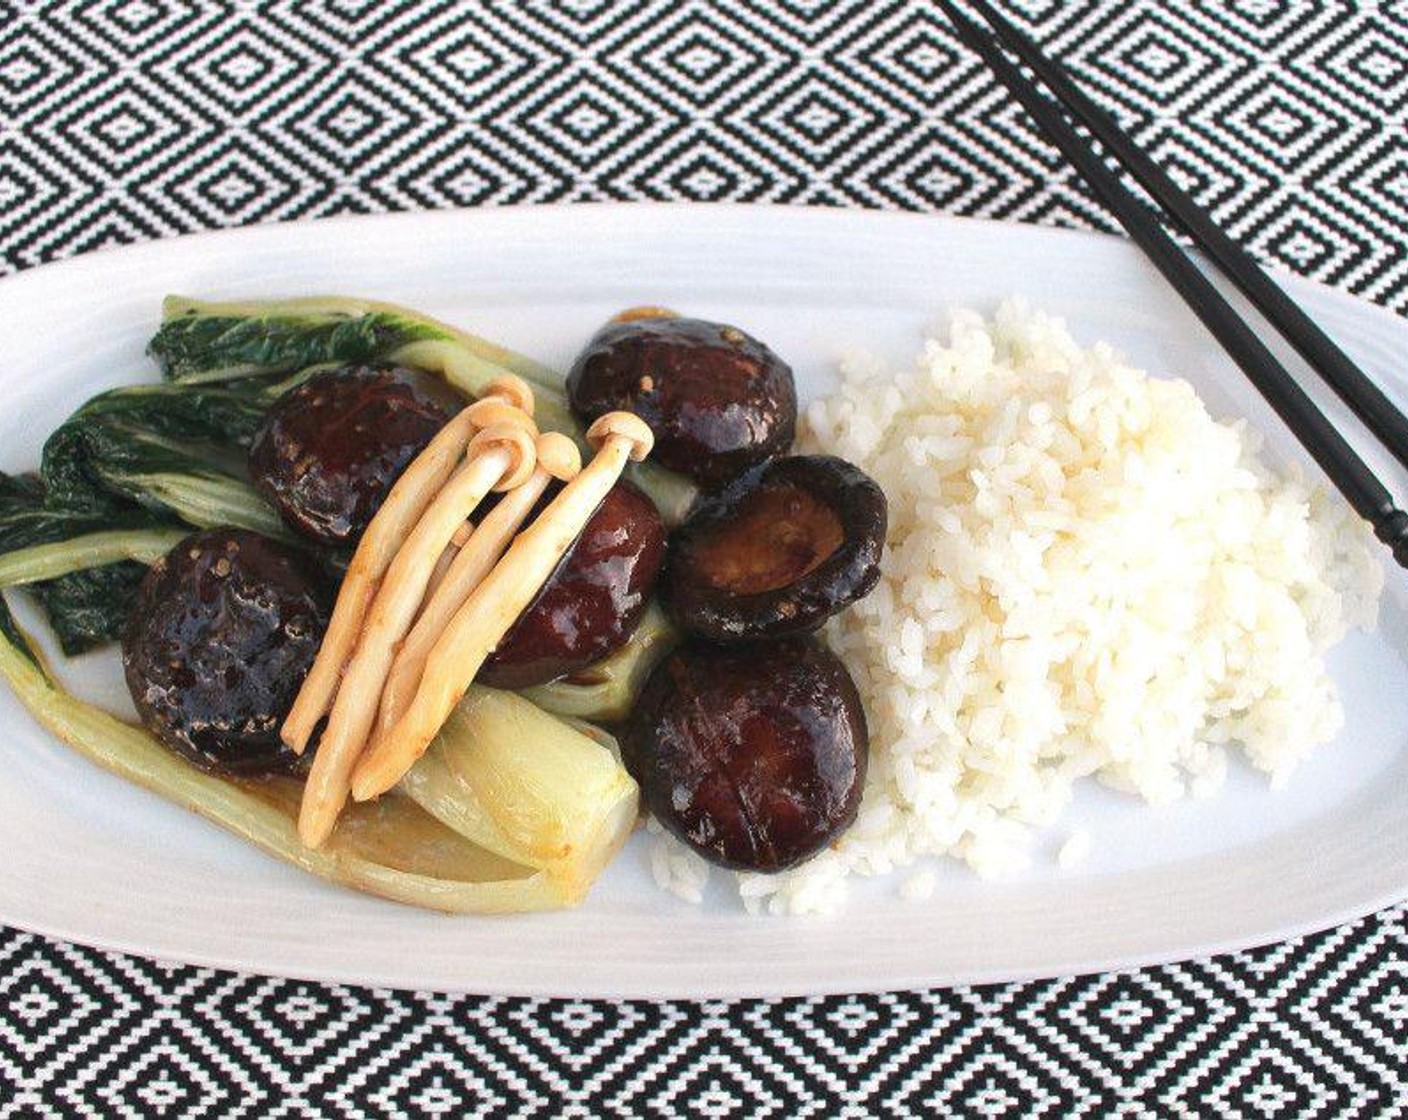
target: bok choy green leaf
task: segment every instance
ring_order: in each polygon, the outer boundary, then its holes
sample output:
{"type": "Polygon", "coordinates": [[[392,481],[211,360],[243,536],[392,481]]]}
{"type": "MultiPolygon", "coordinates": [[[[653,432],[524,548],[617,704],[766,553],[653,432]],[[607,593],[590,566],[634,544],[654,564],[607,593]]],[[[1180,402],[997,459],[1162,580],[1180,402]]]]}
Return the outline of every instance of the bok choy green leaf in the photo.
{"type": "Polygon", "coordinates": [[[171,297],[164,306],[164,321],[147,348],[167,379],[186,382],[227,381],[254,376],[283,375],[327,363],[367,362],[383,358],[411,342],[450,337],[448,329],[398,309],[374,309],[353,301],[290,300],[256,304],[207,304],[171,297]]]}
{"type": "MultiPolygon", "coordinates": [[[[137,510],[116,514],[84,508],[73,509],[47,503],[44,483],[35,475],[7,475],[0,471],[0,551],[7,553],[69,541],[101,532],[144,529],[159,523],[145,511],[137,510]]],[[[30,580],[0,578],[0,585],[30,580]]],[[[37,579],[62,573],[51,571],[32,576],[37,579]]],[[[123,558],[119,555],[109,559],[123,558]]]]}
{"type": "MultiPolygon", "coordinates": [[[[282,374],[320,364],[354,361],[382,360],[434,372],[471,398],[481,396],[494,379],[512,373],[531,383],[535,393],[535,419],[541,429],[567,433],[585,448],[582,428],[567,406],[562,377],[547,367],[509,349],[415,311],[387,303],[343,297],[213,303],[170,295],[163,304],[163,324],[149,347],[168,377],[187,382],[230,381],[254,375],[282,374]]],[[[691,482],[648,461],[628,467],[627,476],[650,495],[669,526],[681,522],[697,494],[691,482]]]]}
{"type": "Polygon", "coordinates": [[[103,393],[84,404],[45,442],[40,469],[49,508],[88,512],[109,517],[129,515],[136,509],[199,527],[232,525],[279,536],[287,535],[279,517],[246,480],[245,453],[272,399],[270,386],[260,383],[234,388],[169,384],[132,386],[103,393]]]}
{"type": "Polygon", "coordinates": [[[0,587],[30,584],[45,606],[65,654],[74,655],[119,636],[146,565],[173,546],[188,530],[138,509],[117,514],[49,507],[41,484],[35,477],[0,475],[0,587]]]}
{"type": "Polygon", "coordinates": [[[119,562],[72,572],[39,585],[38,593],[65,656],[74,656],[110,642],[120,639],[147,567],[139,563],[119,562]]]}
{"type": "Polygon", "coordinates": [[[0,476],[0,587],[30,584],[46,609],[65,654],[75,655],[119,636],[145,568],[195,527],[236,525],[279,536],[287,535],[278,516],[247,482],[244,463],[247,448],[278,386],[252,382],[233,389],[209,386],[143,385],[102,393],[79,408],[45,443],[40,476],[0,476]]]}

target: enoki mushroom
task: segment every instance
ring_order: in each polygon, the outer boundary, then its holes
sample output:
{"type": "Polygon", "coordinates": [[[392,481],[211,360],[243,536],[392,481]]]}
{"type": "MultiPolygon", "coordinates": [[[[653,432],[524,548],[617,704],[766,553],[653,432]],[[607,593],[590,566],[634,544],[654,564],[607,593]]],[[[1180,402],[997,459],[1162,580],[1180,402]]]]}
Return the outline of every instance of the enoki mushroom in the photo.
{"type": "Polygon", "coordinates": [[[537,465],[531,477],[522,485],[508,493],[463,542],[440,580],[429,589],[424,606],[395,660],[383,694],[378,719],[379,734],[384,734],[405,712],[418,687],[426,661],[434,645],[457,610],[492,569],[552,480],[569,481],[581,470],[580,453],[571,439],[559,433],[545,433],[536,441],[537,465]]]}
{"type": "Polygon", "coordinates": [[[510,376],[493,381],[480,401],[457,414],[403,472],[363,534],[343,580],[328,629],[308,675],[281,730],[283,741],[301,755],[318,721],[328,712],[345,666],[355,646],[367,610],[386,571],[411,530],[460,461],[467,444],[479,426],[471,411],[489,402],[510,406],[530,418],[534,406],[531,387],[520,378],[510,376]]]}
{"type": "Polygon", "coordinates": [[[472,522],[466,521],[456,529],[449,542],[437,560],[429,578],[427,586],[427,601],[432,596],[443,580],[459,551],[471,536],[473,529],[472,522]]]}
{"type": "Polygon", "coordinates": [[[489,654],[537,594],[619,476],[628,459],[644,459],[653,442],[649,427],[631,413],[610,413],[591,427],[586,438],[597,453],[584,470],[575,443],[558,433],[539,434],[526,408],[532,395],[507,382],[494,397],[482,399],[459,414],[407,468],[364,534],[340,593],[326,639],[283,730],[285,739],[301,749],[324,713],[329,716],[304,791],[298,830],[305,843],[316,848],[330,835],[350,791],[363,800],[393,787],[433,739],[489,654]],[[536,522],[522,526],[554,478],[566,484],[536,522]],[[475,512],[491,489],[504,494],[497,506],[479,519],[475,512]]]}
{"type": "Polygon", "coordinates": [[[364,801],[391,789],[423,754],[488,657],[549,577],[621,474],[627,460],[642,461],[654,445],[650,428],[634,414],[619,412],[603,415],[587,432],[588,443],[597,451],[591,462],[564,487],[539,518],[518,534],[502,557],[460,605],[432,647],[416,693],[404,712],[363,754],[352,776],[353,797],[364,801]]]}
{"type": "Polygon", "coordinates": [[[396,649],[407,633],[424,598],[435,565],[458,530],[492,488],[505,492],[521,485],[533,473],[536,463],[535,443],[523,425],[500,423],[479,431],[469,443],[465,460],[425,509],[386,570],[342,678],[304,790],[298,827],[305,844],[316,848],[327,838],[346,799],[351,771],[368,738],[396,649]]]}

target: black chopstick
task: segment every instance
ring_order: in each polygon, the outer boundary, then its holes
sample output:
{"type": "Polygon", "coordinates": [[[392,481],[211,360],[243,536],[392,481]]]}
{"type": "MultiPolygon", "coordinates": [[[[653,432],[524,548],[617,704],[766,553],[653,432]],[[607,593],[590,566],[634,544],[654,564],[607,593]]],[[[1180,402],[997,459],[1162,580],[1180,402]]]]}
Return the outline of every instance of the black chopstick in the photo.
{"type": "Polygon", "coordinates": [[[982,57],[997,77],[1024,106],[1050,140],[1062,151],[1106,206],[1253,383],[1360,516],[1369,521],[1379,539],[1391,548],[1396,562],[1408,569],[1408,515],[1395,506],[1392,495],[1294,380],[1278,360],[1144,206],[1123,184],[1059,111],[1002,51],[992,34],[963,14],[951,0],[938,0],[963,40],[982,57]]]}
{"type": "Polygon", "coordinates": [[[1043,53],[1036,43],[997,11],[987,0],[969,0],[970,4],[995,30],[999,39],[1023,60],[1071,115],[1085,125],[1115,159],[1156,200],[1174,222],[1197,244],[1347,405],[1400,463],[1408,468],[1408,419],[1350,358],[1213,219],[1122,131],[1115,118],[1084,93],[1060,64],[1043,53]]]}

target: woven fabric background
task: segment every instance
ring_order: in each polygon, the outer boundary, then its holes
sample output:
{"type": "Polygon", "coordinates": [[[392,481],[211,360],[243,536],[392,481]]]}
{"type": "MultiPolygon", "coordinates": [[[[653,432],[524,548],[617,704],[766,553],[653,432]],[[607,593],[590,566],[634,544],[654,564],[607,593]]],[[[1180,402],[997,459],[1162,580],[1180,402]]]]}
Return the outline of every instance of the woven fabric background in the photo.
{"type": "MultiPolygon", "coordinates": [[[[925,2],[789,0],[512,3],[96,0],[88,3],[0,3],[0,261],[8,272],[103,247],[200,229],[354,212],[609,199],[721,199],[911,209],[1103,228],[1110,224],[925,2]]],[[[1399,906],[1355,924],[1257,951],[1119,975],[945,991],[735,1003],[618,1003],[437,996],[308,984],[149,962],[0,930],[0,1117],[72,1114],[190,1116],[683,1114],[704,1117],[888,1115],[1371,1116],[1408,1114],[1408,913],[1399,906]]],[[[1006,4],[1258,256],[1408,313],[1408,3],[1081,0],[1006,4]]]]}

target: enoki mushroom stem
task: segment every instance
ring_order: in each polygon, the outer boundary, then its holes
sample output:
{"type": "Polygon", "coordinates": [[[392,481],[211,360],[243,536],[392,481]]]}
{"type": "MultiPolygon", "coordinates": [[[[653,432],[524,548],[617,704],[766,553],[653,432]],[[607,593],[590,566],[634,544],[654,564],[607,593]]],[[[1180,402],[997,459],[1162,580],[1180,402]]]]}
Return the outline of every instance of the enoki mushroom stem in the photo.
{"type": "Polygon", "coordinates": [[[405,713],[362,755],[352,778],[353,797],[364,801],[393,787],[427,748],[492,651],[540,589],[621,474],[627,460],[644,460],[654,443],[649,426],[631,413],[604,414],[587,432],[588,443],[597,450],[593,459],[557,496],[538,519],[520,533],[504,555],[462,603],[430,651],[419,686],[405,713]]]}
{"type": "Polygon", "coordinates": [[[532,388],[519,377],[510,376],[493,380],[480,401],[454,416],[403,472],[363,534],[346,573],[323,642],[280,732],[284,742],[301,755],[318,723],[330,707],[344,667],[353,650],[366,613],[382,577],[419,518],[451,474],[478,426],[469,410],[488,402],[514,407],[531,416],[534,405],[532,388]]]}
{"type": "Polygon", "coordinates": [[[471,524],[467,522],[456,530],[450,541],[437,560],[427,583],[427,596],[432,596],[443,580],[460,549],[469,537],[471,530],[471,524]]]}
{"type": "Polygon", "coordinates": [[[378,720],[378,735],[383,734],[400,719],[417,691],[428,655],[457,610],[493,568],[553,478],[569,482],[581,469],[580,454],[573,440],[559,433],[544,433],[536,441],[537,465],[531,477],[521,486],[509,492],[465,540],[438,584],[429,590],[427,600],[394,661],[382,698],[378,720]]]}
{"type": "Polygon", "coordinates": [[[330,623],[308,674],[281,729],[282,740],[301,755],[318,721],[327,712],[375,591],[390,562],[415,523],[451,473],[474,432],[474,425],[463,411],[447,424],[402,474],[362,536],[341,585],[330,623]]]}
{"type": "Polygon", "coordinates": [[[491,489],[507,489],[518,485],[534,471],[536,454],[533,440],[521,425],[501,424],[482,430],[469,442],[466,460],[428,505],[392,559],[366,614],[366,622],[337,690],[331,713],[304,789],[299,822],[300,835],[306,844],[316,848],[327,838],[346,799],[351,771],[367,740],[396,647],[408,631],[424,596],[434,568],[452,538],[491,489]]]}

